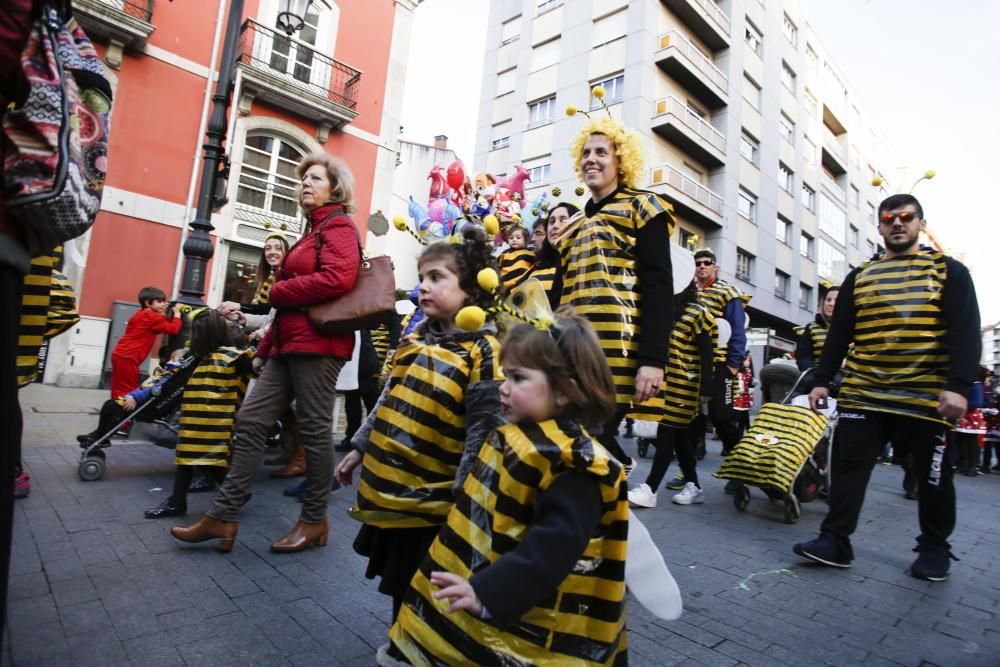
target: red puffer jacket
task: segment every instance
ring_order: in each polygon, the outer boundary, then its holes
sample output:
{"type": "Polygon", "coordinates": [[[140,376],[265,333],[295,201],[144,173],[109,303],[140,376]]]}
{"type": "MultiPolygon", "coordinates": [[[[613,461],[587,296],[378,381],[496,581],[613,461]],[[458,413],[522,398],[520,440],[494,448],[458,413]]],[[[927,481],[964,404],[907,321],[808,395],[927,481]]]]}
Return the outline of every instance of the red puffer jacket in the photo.
{"type": "Polygon", "coordinates": [[[309,213],[309,231],[293,246],[285,257],[269,294],[269,302],[277,311],[274,322],[258,348],[258,356],[267,357],[291,354],[333,356],[349,359],[353,352],[354,334],[330,336],[319,335],[312,326],[305,311],[306,307],[331,300],[349,291],[356,281],[360,266],[359,237],[357,229],[341,205],[326,205],[309,213]],[[317,267],[316,236],[317,229],[321,235],[320,259],[317,267]]]}

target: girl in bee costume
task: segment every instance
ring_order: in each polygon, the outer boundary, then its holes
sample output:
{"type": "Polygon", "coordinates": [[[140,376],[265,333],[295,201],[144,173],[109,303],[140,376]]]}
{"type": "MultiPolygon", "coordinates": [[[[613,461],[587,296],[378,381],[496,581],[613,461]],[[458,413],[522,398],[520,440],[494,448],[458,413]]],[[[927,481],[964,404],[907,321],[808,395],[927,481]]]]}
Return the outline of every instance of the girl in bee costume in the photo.
{"type": "Polygon", "coordinates": [[[470,224],[463,232],[464,243],[437,242],[424,249],[417,264],[421,281],[419,303],[425,317],[413,333],[403,339],[396,351],[387,383],[379,402],[351,441],[354,448],[337,467],[337,479],[350,485],[352,470],[362,463],[357,499],[350,515],[364,523],[354,544],[355,551],[369,558],[367,578],[381,577],[379,591],[393,598],[394,620],[407,587],[420,561],[442,525],[460,487],[488,433],[500,423],[498,342],[494,322],[486,321],[472,331],[460,330],[455,317],[464,306],[491,303],[493,297],[477,283],[477,273],[493,264],[483,228],[470,224]]]}
{"type": "Polygon", "coordinates": [[[504,414],[511,422],[497,429],[484,444],[444,526],[412,581],[403,608],[390,633],[394,646],[414,665],[626,665],[624,564],[628,535],[628,516],[623,468],[586,429],[605,422],[614,409],[614,382],[597,337],[586,320],[566,313],[547,331],[523,323],[512,329],[503,344],[504,383],[499,390],[504,414]]]}

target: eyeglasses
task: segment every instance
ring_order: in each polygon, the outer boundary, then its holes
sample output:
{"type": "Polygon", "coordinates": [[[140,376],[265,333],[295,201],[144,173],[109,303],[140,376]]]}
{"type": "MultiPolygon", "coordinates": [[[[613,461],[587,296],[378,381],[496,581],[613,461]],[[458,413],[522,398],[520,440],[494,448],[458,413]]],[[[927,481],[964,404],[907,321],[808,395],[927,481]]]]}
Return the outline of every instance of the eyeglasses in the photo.
{"type": "Polygon", "coordinates": [[[712,260],[705,260],[697,261],[696,259],[695,265],[698,266],[711,266],[715,264],[716,263],[712,260]]]}
{"type": "Polygon", "coordinates": [[[909,211],[905,211],[897,214],[889,213],[885,213],[880,216],[880,221],[882,224],[891,225],[897,217],[902,223],[908,223],[916,219],[917,215],[915,212],[909,211]]]}

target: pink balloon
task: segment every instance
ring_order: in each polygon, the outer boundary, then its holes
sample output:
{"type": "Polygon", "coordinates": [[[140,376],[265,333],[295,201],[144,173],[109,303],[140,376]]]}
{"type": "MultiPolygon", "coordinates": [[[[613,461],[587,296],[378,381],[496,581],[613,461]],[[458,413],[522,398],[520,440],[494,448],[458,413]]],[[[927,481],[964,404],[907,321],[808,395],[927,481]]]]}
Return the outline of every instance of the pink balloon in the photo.
{"type": "Polygon", "coordinates": [[[433,199],[429,202],[428,209],[429,217],[436,222],[442,223],[448,200],[445,196],[440,198],[433,199]]]}
{"type": "Polygon", "coordinates": [[[464,166],[461,160],[455,160],[447,167],[447,183],[454,191],[460,191],[465,181],[465,175],[464,166]]]}

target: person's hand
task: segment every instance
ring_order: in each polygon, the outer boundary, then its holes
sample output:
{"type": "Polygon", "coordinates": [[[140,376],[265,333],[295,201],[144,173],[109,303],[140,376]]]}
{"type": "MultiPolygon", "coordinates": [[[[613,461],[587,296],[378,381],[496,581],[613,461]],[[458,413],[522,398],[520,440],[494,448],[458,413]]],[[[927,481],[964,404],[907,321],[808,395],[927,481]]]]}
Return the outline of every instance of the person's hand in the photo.
{"type": "Polygon", "coordinates": [[[267,359],[263,357],[253,357],[252,366],[252,371],[254,376],[259,376],[263,368],[267,363],[267,359]]]}
{"type": "Polygon", "coordinates": [[[958,393],[950,391],[943,391],[939,396],[939,402],[937,410],[940,415],[948,419],[959,419],[964,415],[968,407],[968,401],[964,396],[958,393]]]}
{"type": "Polygon", "coordinates": [[[226,302],[222,302],[218,307],[219,313],[225,317],[230,318],[230,314],[235,311],[240,311],[240,304],[235,302],[228,301],[226,302]]]}
{"type": "Polygon", "coordinates": [[[352,476],[353,471],[361,462],[363,458],[363,454],[357,450],[353,449],[345,455],[335,469],[335,476],[338,482],[344,486],[351,486],[353,481],[352,476]]]}
{"type": "Polygon", "coordinates": [[[829,390],[825,387],[816,387],[809,393],[809,400],[810,406],[813,410],[818,412],[823,409],[825,409],[825,403],[829,396],[829,390]],[[824,407],[818,407],[817,403],[821,401],[824,403],[824,407]]]}
{"type": "Polygon", "coordinates": [[[249,343],[256,342],[260,341],[263,337],[263,332],[261,329],[257,329],[249,334],[247,338],[249,343]]]}
{"type": "Polygon", "coordinates": [[[636,374],[635,383],[636,390],[635,395],[635,403],[642,403],[653,397],[659,392],[663,379],[663,369],[655,366],[640,366],[636,374]]]}
{"type": "Polygon", "coordinates": [[[175,304],[172,309],[172,315],[171,319],[181,317],[182,313],[181,312],[180,306],[179,304],[175,304]]]}
{"type": "Polygon", "coordinates": [[[435,599],[447,598],[451,602],[448,613],[453,613],[464,610],[477,617],[481,617],[483,606],[470,583],[465,579],[457,575],[447,572],[436,571],[431,573],[430,582],[440,589],[434,593],[435,599]]]}
{"type": "Polygon", "coordinates": [[[131,412],[135,410],[137,406],[136,401],[134,397],[130,395],[126,395],[123,400],[123,407],[126,411],[131,412]]]}

